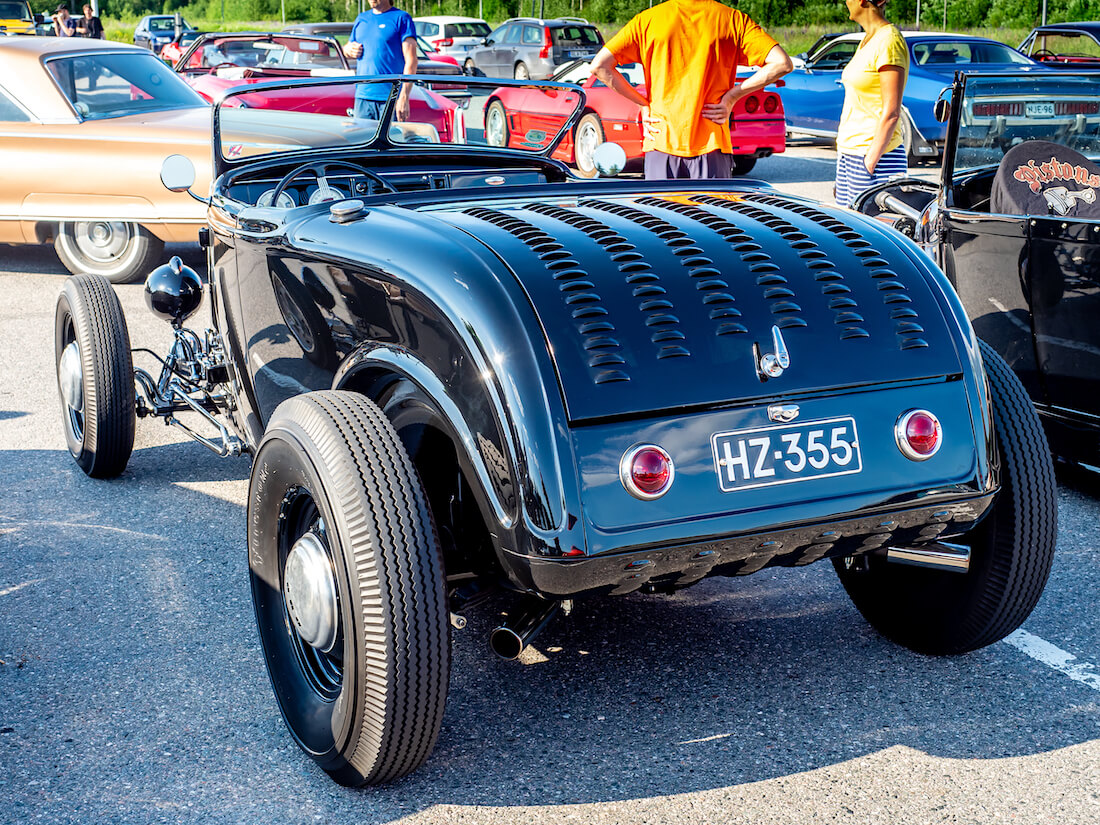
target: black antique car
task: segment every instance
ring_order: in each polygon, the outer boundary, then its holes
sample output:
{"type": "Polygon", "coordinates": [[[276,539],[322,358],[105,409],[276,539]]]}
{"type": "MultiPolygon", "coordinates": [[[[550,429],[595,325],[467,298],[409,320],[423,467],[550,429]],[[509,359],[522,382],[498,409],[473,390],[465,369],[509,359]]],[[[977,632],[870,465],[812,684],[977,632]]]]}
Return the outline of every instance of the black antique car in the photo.
{"type": "Polygon", "coordinates": [[[1092,465],[1100,462],[1100,269],[1100,113],[1100,73],[1044,75],[957,76],[949,101],[941,101],[941,115],[949,119],[948,144],[940,183],[909,179],[891,182],[865,193],[854,208],[895,222],[937,260],[957,290],[979,337],[994,347],[1021,378],[1039,412],[1056,455],[1092,465]]]}
{"type": "MultiPolygon", "coordinates": [[[[1052,560],[1057,525],[1053,473],[1035,412],[1011,369],[975,335],[947,279],[913,243],[875,220],[748,182],[580,181],[550,157],[562,133],[527,132],[527,150],[481,146],[479,114],[498,82],[471,81],[464,143],[441,143],[429,123],[392,122],[397,82],[359,88],[386,99],[381,121],[332,118],[330,139],[313,114],[233,108],[233,91],[214,112],[215,181],[208,196],[208,287],[176,259],[148,276],[146,300],[176,331],[159,377],[133,367],[125,320],[109,283],[86,275],[69,279],[56,307],[56,351],[66,433],[73,457],[91,477],[115,476],[126,468],[138,417],[163,416],[220,453],[252,456],[246,538],[256,618],[274,692],[293,738],[339,783],[378,783],[409,773],[427,760],[440,730],[450,670],[450,634],[487,595],[511,590],[515,607],[489,640],[496,653],[510,659],[576,597],[673,591],[712,575],[733,576],[830,559],[857,607],[882,634],[920,652],[952,655],[990,644],[1018,627],[1037,603],[1052,560]],[[311,123],[312,148],[222,137],[222,123],[232,117],[235,136],[249,120],[311,123]],[[201,334],[183,326],[207,295],[214,326],[201,334]]],[[[578,87],[505,82],[537,95],[576,95],[573,129],[585,106],[578,87]]],[[[172,157],[162,175],[173,190],[189,187],[188,161],[172,157]]]]}

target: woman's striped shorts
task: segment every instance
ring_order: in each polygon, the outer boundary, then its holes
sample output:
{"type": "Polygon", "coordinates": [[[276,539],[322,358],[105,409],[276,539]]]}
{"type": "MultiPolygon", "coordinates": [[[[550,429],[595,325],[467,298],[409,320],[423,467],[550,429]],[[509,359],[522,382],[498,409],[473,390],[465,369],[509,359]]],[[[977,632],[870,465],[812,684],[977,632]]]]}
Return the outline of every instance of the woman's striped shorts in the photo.
{"type": "Polygon", "coordinates": [[[908,173],[906,148],[903,144],[883,155],[877,165],[873,174],[867,172],[863,156],[844,154],[838,154],[836,174],[836,201],[839,206],[849,207],[858,195],[875,184],[884,182],[894,176],[908,173]]]}

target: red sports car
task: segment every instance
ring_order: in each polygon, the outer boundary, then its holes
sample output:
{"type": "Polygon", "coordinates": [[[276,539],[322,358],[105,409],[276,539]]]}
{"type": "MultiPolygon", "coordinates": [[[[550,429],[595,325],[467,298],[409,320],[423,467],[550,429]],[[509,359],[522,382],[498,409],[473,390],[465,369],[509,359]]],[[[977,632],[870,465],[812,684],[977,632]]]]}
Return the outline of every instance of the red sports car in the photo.
{"type": "MultiPolygon", "coordinates": [[[[580,176],[593,177],[596,173],[591,152],[605,140],[617,143],[625,150],[629,162],[643,157],[640,108],[600,82],[590,71],[588,61],[575,61],[562,67],[549,80],[581,84],[586,96],[585,112],[571,135],[565,137],[553,157],[575,165],[580,176]]],[[[564,90],[524,88],[499,88],[489,97],[485,110],[485,137],[490,146],[529,147],[552,137],[575,108],[577,96],[564,90]]],[[[731,123],[735,175],[747,174],[753,167],[757,158],[784,151],[786,127],[782,102],[777,92],[762,90],[742,98],[735,106],[731,123]]],[[[617,68],[644,95],[645,85],[641,64],[629,64],[617,68]]]]}
{"type": "MultiPolygon", "coordinates": [[[[206,34],[197,39],[176,64],[175,70],[207,101],[218,99],[229,88],[276,79],[353,76],[354,72],[338,45],[331,38],[281,34],[244,33],[240,34],[206,34]]],[[[309,87],[258,92],[233,98],[228,105],[242,105],[246,107],[350,116],[354,108],[354,84],[344,84],[333,87],[309,87]]],[[[411,121],[429,124],[435,128],[441,142],[465,142],[464,119],[457,102],[431,89],[413,87],[410,101],[411,121]]],[[[451,88],[457,84],[436,84],[451,88]]]]}

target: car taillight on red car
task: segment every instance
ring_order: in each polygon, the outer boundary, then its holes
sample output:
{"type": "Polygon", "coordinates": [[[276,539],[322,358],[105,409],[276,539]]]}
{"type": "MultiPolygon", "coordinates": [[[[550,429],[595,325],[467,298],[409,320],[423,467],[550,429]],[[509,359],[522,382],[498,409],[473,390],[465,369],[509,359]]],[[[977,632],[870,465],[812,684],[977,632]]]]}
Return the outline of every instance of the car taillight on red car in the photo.
{"type": "Polygon", "coordinates": [[[544,59],[549,57],[553,46],[550,29],[545,26],[543,32],[544,38],[543,45],[539,53],[540,58],[544,59]]]}
{"type": "Polygon", "coordinates": [[[620,479],[625,489],[635,497],[645,500],[653,500],[665,494],[673,482],[675,474],[674,465],[670,456],[665,450],[655,445],[642,444],[634,446],[623,455],[619,466],[620,479]]]}
{"type": "Polygon", "coordinates": [[[769,94],[764,98],[763,108],[766,113],[774,113],[778,107],[779,97],[773,94],[769,94]]]}
{"type": "Polygon", "coordinates": [[[746,98],[744,106],[746,113],[751,114],[755,113],[760,108],[760,102],[759,98],[753,95],[746,98]]]}
{"type": "Polygon", "coordinates": [[[908,458],[915,461],[923,461],[934,455],[939,449],[942,439],[942,434],[939,421],[932,413],[922,410],[911,410],[900,417],[895,427],[895,440],[902,453],[908,458]]]}

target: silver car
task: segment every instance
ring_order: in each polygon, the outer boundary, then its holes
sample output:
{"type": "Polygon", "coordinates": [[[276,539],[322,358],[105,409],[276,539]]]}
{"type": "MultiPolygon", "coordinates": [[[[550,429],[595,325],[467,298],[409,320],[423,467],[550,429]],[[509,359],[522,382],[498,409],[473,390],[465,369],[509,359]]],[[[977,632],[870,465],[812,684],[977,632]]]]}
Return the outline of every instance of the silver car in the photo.
{"type": "Polygon", "coordinates": [[[603,38],[596,26],[581,18],[561,18],[545,20],[534,18],[515,18],[505,22],[488,36],[482,44],[471,49],[463,65],[467,73],[495,77],[512,77],[518,79],[546,79],[561,65],[576,59],[592,60],[603,44],[603,38]]]}

